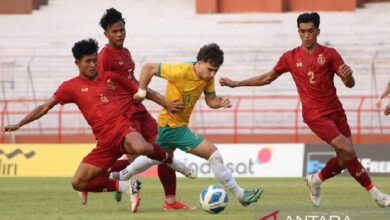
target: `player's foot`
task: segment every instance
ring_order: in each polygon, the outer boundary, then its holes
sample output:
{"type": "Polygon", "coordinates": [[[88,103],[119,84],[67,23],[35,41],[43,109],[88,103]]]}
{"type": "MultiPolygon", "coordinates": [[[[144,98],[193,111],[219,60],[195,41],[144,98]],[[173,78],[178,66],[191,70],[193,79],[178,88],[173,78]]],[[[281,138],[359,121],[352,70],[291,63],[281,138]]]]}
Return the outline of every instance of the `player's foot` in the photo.
{"type": "Polygon", "coordinates": [[[80,198],[81,203],[84,205],[88,204],[87,203],[88,196],[88,192],[77,192],[77,193],[80,198]]]}
{"type": "Polygon", "coordinates": [[[314,173],[310,175],[306,176],[305,180],[308,188],[309,190],[309,194],[310,200],[314,207],[319,207],[321,202],[320,189],[320,184],[318,184],[314,183],[313,178],[314,173]]]}
{"type": "Polygon", "coordinates": [[[185,166],[183,170],[179,173],[181,173],[185,176],[191,179],[193,179],[197,178],[197,170],[192,168],[189,166],[185,166]]]}
{"type": "Polygon", "coordinates": [[[243,206],[247,206],[251,204],[252,203],[257,202],[258,200],[261,196],[263,192],[263,190],[259,188],[252,190],[244,190],[244,194],[243,197],[240,202],[243,206]]]}
{"type": "Polygon", "coordinates": [[[194,206],[192,206],[184,203],[180,201],[176,201],[174,202],[170,204],[169,204],[166,202],[164,202],[163,207],[163,209],[167,211],[168,210],[194,210],[197,208],[194,206]]]}
{"type": "Polygon", "coordinates": [[[131,204],[131,210],[134,214],[135,213],[137,212],[140,205],[140,201],[141,199],[139,193],[139,192],[141,188],[141,182],[138,180],[131,180],[130,183],[129,193],[131,204]]]}
{"type": "Polygon", "coordinates": [[[189,178],[194,179],[197,177],[197,170],[192,168],[189,166],[187,166],[182,162],[173,158],[173,161],[170,163],[166,163],[167,167],[168,166],[177,172],[178,172],[189,178]]]}
{"type": "Polygon", "coordinates": [[[380,192],[381,193],[378,193],[375,199],[375,201],[378,205],[379,206],[383,208],[388,207],[390,207],[390,195],[388,195],[384,193],[380,192]]]}
{"type": "Polygon", "coordinates": [[[122,196],[122,192],[114,192],[113,194],[114,198],[117,202],[121,202],[122,196]]]}
{"type": "Polygon", "coordinates": [[[109,179],[116,180],[120,180],[120,173],[118,172],[111,172],[109,175],[109,179]]]}

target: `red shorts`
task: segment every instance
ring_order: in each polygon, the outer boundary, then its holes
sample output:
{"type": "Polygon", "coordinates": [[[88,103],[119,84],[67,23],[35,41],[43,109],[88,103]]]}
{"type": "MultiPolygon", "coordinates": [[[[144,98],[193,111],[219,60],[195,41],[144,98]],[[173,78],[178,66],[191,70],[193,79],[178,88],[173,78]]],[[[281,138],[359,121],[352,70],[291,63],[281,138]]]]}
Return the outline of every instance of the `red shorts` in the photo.
{"type": "Polygon", "coordinates": [[[341,134],[345,136],[346,137],[350,137],[351,135],[351,131],[347,121],[347,118],[344,111],[337,111],[320,117],[311,121],[307,122],[306,123],[315,134],[323,140],[329,143],[335,138],[341,134]]]}
{"type": "Polygon", "coordinates": [[[156,120],[148,113],[147,112],[144,116],[130,119],[133,127],[140,133],[141,133],[145,140],[150,143],[155,143],[156,138],[158,133],[158,126],[156,120]]]}
{"type": "Polygon", "coordinates": [[[107,170],[111,165],[115,161],[124,154],[126,154],[126,151],[123,146],[123,142],[127,134],[136,130],[131,122],[127,118],[126,120],[118,121],[113,122],[114,126],[110,133],[98,138],[96,147],[85,157],[83,158],[82,163],[87,163],[101,168],[107,170]]]}
{"type": "Polygon", "coordinates": [[[106,135],[106,138],[101,138],[99,139],[96,147],[83,159],[82,163],[88,163],[106,170],[111,166],[111,164],[124,154],[127,153],[123,146],[123,142],[127,134],[135,131],[141,133],[145,140],[151,143],[154,143],[158,133],[156,120],[148,113],[143,116],[128,120],[128,118],[126,123],[119,123],[114,127],[110,133],[106,135]]]}

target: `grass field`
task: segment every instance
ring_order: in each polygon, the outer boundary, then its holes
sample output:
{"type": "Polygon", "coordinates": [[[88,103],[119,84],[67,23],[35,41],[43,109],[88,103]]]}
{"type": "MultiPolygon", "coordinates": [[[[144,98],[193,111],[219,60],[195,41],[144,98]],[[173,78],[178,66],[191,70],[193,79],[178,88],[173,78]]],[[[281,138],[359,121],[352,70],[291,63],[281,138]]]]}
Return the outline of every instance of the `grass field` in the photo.
{"type": "MultiPolygon", "coordinates": [[[[257,204],[244,208],[229,193],[229,202],[225,211],[216,215],[206,213],[199,207],[199,194],[202,188],[208,185],[218,183],[213,179],[203,179],[191,180],[182,178],[178,179],[178,196],[181,200],[197,206],[197,211],[162,211],[163,191],[158,179],[150,178],[142,179],[141,207],[138,213],[134,214],[129,211],[129,198],[125,196],[120,204],[114,201],[111,193],[90,194],[88,204],[84,206],[80,203],[76,193],[71,189],[70,178],[0,178],[0,219],[110,219],[197,219],[221,219],[225,220],[234,219],[244,220],[249,219],[255,219],[277,210],[279,211],[278,219],[291,219],[336,220],[340,219],[361,220],[383,220],[390,219],[390,208],[384,209],[377,206],[366,192],[354,181],[348,177],[338,177],[327,182],[322,186],[323,205],[319,208],[312,207],[308,199],[308,193],[302,178],[241,178],[237,181],[244,187],[250,188],[261,186],[266,191],[257,204]]],[[[378,177],[372,179],[379,189],[390,193],[390,178],[378,177]]]]}

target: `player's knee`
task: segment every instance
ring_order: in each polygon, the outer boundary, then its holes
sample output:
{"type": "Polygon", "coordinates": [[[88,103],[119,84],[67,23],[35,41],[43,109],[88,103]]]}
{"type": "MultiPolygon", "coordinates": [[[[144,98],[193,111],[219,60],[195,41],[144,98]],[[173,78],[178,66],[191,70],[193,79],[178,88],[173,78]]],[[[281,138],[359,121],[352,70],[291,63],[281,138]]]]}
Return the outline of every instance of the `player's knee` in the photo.
{"type": "Polygon", "coordinates": [[[210,164],[223,164],[223,159],[221,154],[218,149],[214,151],[209,158],[209,160],[208,160],[210,164]]]}
{"type": "Polygon", "coordinates": [[[85,187],[85,183],[84,185],[82,180],[80,179],[82,178],[73,177],[71,181],[71,184],[74,190],[79,191],[83,191],[85,187]]]}

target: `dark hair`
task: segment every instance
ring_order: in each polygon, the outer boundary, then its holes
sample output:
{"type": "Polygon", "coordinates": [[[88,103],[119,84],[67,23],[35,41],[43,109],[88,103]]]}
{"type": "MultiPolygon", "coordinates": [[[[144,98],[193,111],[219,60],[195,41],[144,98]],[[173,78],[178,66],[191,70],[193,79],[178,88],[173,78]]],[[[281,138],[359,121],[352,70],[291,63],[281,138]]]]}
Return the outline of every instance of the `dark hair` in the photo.
{"type": "Polygon", "coordinates": [[[314,12],[310,13],[304,13],[299,15],[297,19],[297,23],[298,29],[300,23],[310,23],[310,22],[318,29],[319,29],[320,21],[320,16],[317,12],[314,12]]]}
{"type": "Polygon", "coordinates": [[[101,18],[101,19],[99,23],[101,27],[105,30],[111,25],[117,22],[122,21],[124,24],[125,22],[125,21],[123,17],[122,18],[122,13],[118,11],[114,8],[111,8],[107,9],[101,18]]]}
{"type": "Polygon", "coordinates": [[[86,39],[76,42],[73,47],[72,50],[73,55],[76,60],[80,60],[83,56],[88,55],[90,55],[98,52],[98,43],[95,39],[89,38],[90,39],[86,39]]]}
{"type": "Polygon", "coordinates": [[[197,56],[197,61],[202,61],[209,62],[214,65],[220,66],[223,64],[224,58],[224,54],[223,52],[218,45],[214,43],[209,43],[211,44],[206,45],[201,48],[200,49],[197,56]]]}

